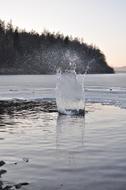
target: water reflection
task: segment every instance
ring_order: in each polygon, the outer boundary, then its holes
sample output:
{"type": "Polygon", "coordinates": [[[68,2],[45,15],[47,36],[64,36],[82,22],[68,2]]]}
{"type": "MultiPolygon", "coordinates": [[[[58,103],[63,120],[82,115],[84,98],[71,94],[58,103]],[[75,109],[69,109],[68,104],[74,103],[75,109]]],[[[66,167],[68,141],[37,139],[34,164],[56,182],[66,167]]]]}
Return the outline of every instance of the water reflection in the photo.
{"type": "Polygon", "coordinates": [[[57,159],[60,160],[62,166],[63,164],[65,168],[74,168],[75,164],[78,165],[78,162],[80,162],[80,158],[78,158],[78,154],[79,156],[82,151],[83,153],[84,143],[84,139],[85,123],[85,119],[84,117],[70,116],[64,116],[59,115],[57,119],[56,134],[56,143],[57,159]]]}
{"type": "Polygon", "coordinates": [[[84,141],[85,123],[85,117],[71,116],[60,115],[57,117],[56,134],[56,154],[57,160],[59,164],[58,169],[58,171],[67,173],[68,175],[73,171],[75,172],[83,166],[83,155],[85,147],[84,146],[84,141]]]}
{"type": "Polygon", "coordinates": [[[84,137],[85,121],[85,117],[71,116],[59,115],[57,118],[56,135],[56,147],[59,148],[63,148],[65,145],[67,149],[72,148],[77,148],[79,146],[83,146],[84,144],[84,137]]]}

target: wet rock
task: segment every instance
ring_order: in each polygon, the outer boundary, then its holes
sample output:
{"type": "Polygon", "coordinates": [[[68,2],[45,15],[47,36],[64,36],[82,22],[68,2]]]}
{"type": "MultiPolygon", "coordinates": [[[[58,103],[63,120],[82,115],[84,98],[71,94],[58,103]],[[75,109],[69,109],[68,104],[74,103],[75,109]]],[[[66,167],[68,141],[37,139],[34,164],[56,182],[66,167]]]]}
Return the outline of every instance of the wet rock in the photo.
{"type": "Polygon", "coordinates": [[[29,162],[29,158],[23,158],[24,163],[25,162],[29,162]]]}
{"type": "MultiPolygon", "coordinates": [[[[11,190],[20,189],[22,186],[29,185],[29,183],[25,182],[12,185],[7,185],[5,186],[4,182],[2,180],[1,175],[5,174],[7,171],[8,170],[1,169],[0,172],[0,190],[11,190]]],[[[0,167],[4,165],[5,163],[5,162],[1,160],[0,163],[0,167]]],[[[28,162],[29,160],[30,159],[26,159],[25,157],[25,161],[28,162]]],[[[18,163],[13,163],[16,164],[18,163]]]]}
{"type": "Polygon", "coordinates": [[[12,190],[13,188],[13,186],[11,186],[7,185],[7,186],[1,189],[2,190],[12,190]]]}
{"type": "Polygon", "coordinates": [[[4,161],[0,161],[0,167],[6,164],[5,163],[4,161]]]}
{"type": "Polygon", "coordinates": [[[6,173],[7,171],[2,169],[1,171],[0,169],[0,176],[6,173]]]}
{"type": "Polygon", "coordinates": [[[1,180],[0,183],[0,190],[2,189],[3,182],[1,180]]]}
{"type": "Polygon", "coordinates": [[[3,186],[3,182],[0,181],[0,190],[10,190],[19,189],[23,186],[29,185],[30,184],[26,182],[15,184],[17,185],[8,185],[4,187],[1,186],[3,186]]]}
{"type": "Polygon", "coordinates": [[[13,186],[17,189],[19,189],[23,186],[29,185],[29,183],[25,182],[21,183],[19,183],[13,186]]]}

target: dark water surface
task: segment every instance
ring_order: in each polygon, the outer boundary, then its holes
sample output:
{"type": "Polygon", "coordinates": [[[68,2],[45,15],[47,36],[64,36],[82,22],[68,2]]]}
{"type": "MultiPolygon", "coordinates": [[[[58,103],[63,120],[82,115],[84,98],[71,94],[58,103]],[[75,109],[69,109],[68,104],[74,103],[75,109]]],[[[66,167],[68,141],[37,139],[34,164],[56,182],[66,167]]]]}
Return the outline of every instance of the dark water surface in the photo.
{"type": "Polygon", "coordinates": [[[17,110],[17,107],[9,106],[11,108],[2,109],[1,106],[0,119],[0,160],[6,161],[6,164],[0,168],[6,170],[6,173],[0,176],[0,183],[3,183],[3,186],[26,182],[30,185],[25,185],[20,188],[23,190],[61,190],[59,189],[68,190],[126,190],[126,109],[121,109],[121,108],[108,105],[94,104],[90,103],[86,105],[87,112],[85,117],[65,116],[59,116],[57,112],[56,113],[55,103],[44,102],[43,104],[31,106],[32,104],[26,109],[27,106],[17,110]]]}

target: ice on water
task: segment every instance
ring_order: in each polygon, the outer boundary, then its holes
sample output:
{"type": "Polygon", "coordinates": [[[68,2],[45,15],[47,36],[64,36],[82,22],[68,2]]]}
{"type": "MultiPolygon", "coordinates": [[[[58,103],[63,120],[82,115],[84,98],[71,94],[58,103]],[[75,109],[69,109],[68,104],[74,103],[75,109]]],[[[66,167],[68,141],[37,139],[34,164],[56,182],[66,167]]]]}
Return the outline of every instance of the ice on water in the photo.
{"type": "Polygon", "coordinates": [[[62,72],[60,69],[58,73],[57,74],[56,94],[56,100],[58,112],[62,114],[69,114],[71,115],[76,114],[83,115],[84,113],[84,96],[83,79],[78,77],[77,76],[75,70],[72,68],[71,70],[70,68],[62,72]]]}
{"type": "MultiPolygon", "coordinates": [[[[34,100],[43,100],[55,101],[56,96],[55,95],[55,91],[56,81],[61,80],[57,84],[58,89],[62,86],[62,92],[65,87],[59,84],[62,82],[63,78],[63,73],[58,73],[58,77],[51,75],[1,75],[0,78],[0,100],[11,100],[15,99],[34,100]]],[[[84,94],[85,98],[81,97],[88,103],[95,103],[110,104],[114,105],[119,106],[126,109],[126,83],[123,82],[126,81],[126,74],[124,73],[117,73],[115,74],[104,74],[86,75],[86,77],[84,77],[84,94]]],[[[73,76],[77,78],[77,82],[75,78],[75,81],[81,85],[82,81],[83,81],[80,75],[73,76]]],[[[57,96],[57,103],[61,110],[60,103],[60,96],[57,96]]],[[[84,106],[80,102],[78,103],[82,106],[77,106],[79,107],[84,106]]],[[[77,84],[75,88],[75,89],[79,88],[77,84]]],[[[72,88],[72,86],[69,86],[68,89],[72,88]]],[[[78,92],[80,90],[75,90],[73,91],[75,92],[77,91],[78,92]]],[[[61,92],[57,90],[57,94],[61,92]]],[[[65,93],[68,93],[67,90],[65,90],[65,93]]],[[[72,106],[75,102],[72,101],[72,106]]],[[[76,93],[75,93],[74,94],[74,98],[75,96],[76,93]]]]}

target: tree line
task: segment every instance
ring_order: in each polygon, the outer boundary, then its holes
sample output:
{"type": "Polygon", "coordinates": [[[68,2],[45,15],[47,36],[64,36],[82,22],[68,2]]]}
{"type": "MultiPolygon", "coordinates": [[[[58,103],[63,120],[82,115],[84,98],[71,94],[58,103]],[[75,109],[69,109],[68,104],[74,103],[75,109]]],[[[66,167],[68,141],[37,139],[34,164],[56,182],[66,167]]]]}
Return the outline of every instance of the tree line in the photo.
{"type": "Polygon", "coordinates": [[[112,73],[115,71],[107,64],[105,56],[101,51],[101,50],[96,47],[92,45],[89,45],[77,38],[73,38],[69,36],[65,36],[60,33],[51,33],[45,30],[40,34],[34,31],[29,32],[25,31],[13,26],[12,22],[6,23],[0,19],[0,74],[52,74],[56,73],[57,68],[67,69],[70,63],[76,63],[76,69],[77,73],[112,73]]]}

